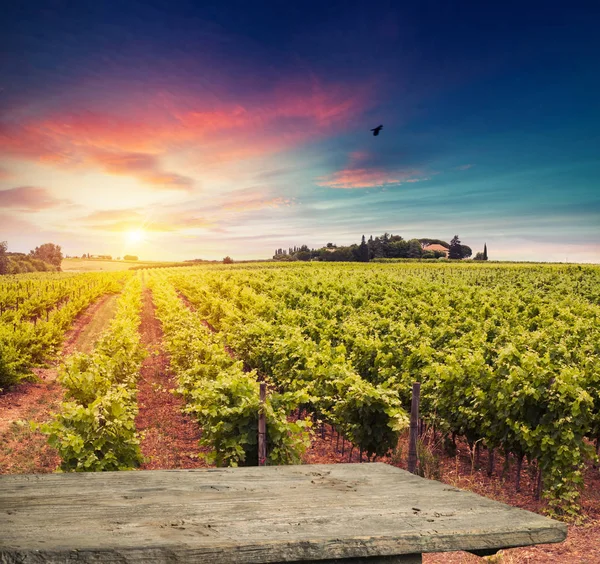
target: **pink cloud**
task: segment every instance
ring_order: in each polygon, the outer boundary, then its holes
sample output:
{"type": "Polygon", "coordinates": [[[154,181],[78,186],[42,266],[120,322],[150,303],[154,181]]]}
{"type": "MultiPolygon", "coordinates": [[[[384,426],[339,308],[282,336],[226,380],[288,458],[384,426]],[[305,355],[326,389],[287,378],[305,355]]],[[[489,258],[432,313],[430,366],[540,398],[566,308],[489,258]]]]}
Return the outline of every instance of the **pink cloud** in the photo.
{"type": "Polygon", "coordinates": [[[46,209],[57,207],[68,202],[54,197],[47,189],[38,187],[28,186],[23,186],[0,191],[0,207],[7,208],[12,208],[24,211],[36,212],[46,209]]]}
{"type": "Polygon", "coordinates": [[[149,174],[144,174],[139,177],[144,183],[155,186],[166,187],[174,189],[178,189],[187,190],[191,189],[194,184],[194,180],[188,177],[174,173],[155,171],[149,174]]]}
{"type": "Polygon", "coordinates": [[[327,176],[320,177],[317,182],[318,185],[332,188],[343,189],[353,189],[368,188],[395,185],[399,185],[403,183],[412,183],[429,179],[425,177],[421,178],[414,178],[420,171],[411,171],[391,172],[383,170],[369,169],[346,169],[327,176]]]}
{"type": "Polygon", "coordinates": [[[158,165],[156,155],[137,153],[109,152],[95,152],[90,154],[90,158],[104,168],[108,172],[116,174],[124,174],[142,172],[156,169],[158,165]]]}
{"type": "Polygon", "coordinates": [[[174,173],[161,171],[158,156],[145,153],[137,153],[97,151],[91,151],[88,155],[89,161],[98,165],[106,172],[110,174],[132,176],[147,184],[167,188],[188,190],[193,186],[194,182],[191,178],[174,173]]]}
{"type": "Polygon", "coordinates": [[[369,105],[370,87],[335,84],[323,84],[315,80],[304,80],[278,86],[261,96],[238,102],[216,101],[205,94],[200,97],[160,93],[123,116],[105,109],[66,109],[21,122],[0,122],[0,150],[13,156],[72,168],[98,166],[112,174],[128,174],[150,184],[165,183],[170,187],[184,187],[189,185],[187,178],[172,172],[144,176],[145,171],[159,172],[157,158],[170,151],[192,149],[202,162],[219,162],[275,153],[349,127],[354,119],[369,105]]]}
{"type": "Polygon", "coordinates": [[[12,177],[13,175],[6,169],[2,167],[0,167],[0,180],[8,179],[12,177]]]}
{"type": "Polygon", "coordinates": [[[291,205],[294,199],[278,196],[271,188],[264,186],[253,186],[253,187],[237,190],[229,193],[216,205],[215,210],[232,211],[242,212],[253,211],[268,208],[274,208],[291,205]]]}
{"type": "Polygon", "coordinates": [[[395,169],[389,170],[383,167],[369,164],[371,157],[370,153],[362,151],[357,151],[350,154],[349,163],[347,167],[332,174],[317,178],[317,185],[337,189],[359,189],[390,186],[429,180],[429,177],[424,176],[422,171],[414,169],[395,169]]]}

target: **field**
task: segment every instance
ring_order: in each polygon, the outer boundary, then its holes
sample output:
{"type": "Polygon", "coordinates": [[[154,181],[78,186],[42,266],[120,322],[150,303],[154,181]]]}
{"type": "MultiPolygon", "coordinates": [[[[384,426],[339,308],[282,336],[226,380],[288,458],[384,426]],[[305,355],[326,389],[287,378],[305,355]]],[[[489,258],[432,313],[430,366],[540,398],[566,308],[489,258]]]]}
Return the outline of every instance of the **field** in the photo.
{"type": "Polygon", "coordinates": [[[161,263],[149,261],[136,261],[88,259],[74,258],[62,259],[61,267],[64,272],[88,272],[101,271],[108,272],[129,270],[134,267],[149,267],[161,265],[161,263]]]}
{"type": "MultiPolygon", "coordinates": [[[[584,538],[600,534],[600,497],[596,453],[600,435],[600,267],[577,265],[410,263],[393,264],[253,263],[106,273],[23,275],[0,281],[0,382],[1,436],[0,471],[107,470],[257,464],[258,382],[267,382],[268,464],[380,460],[405,467],[407,416],[412,382],[422,383],[419,473],[572,522],[572,538],[562,547],[507,551],[503,562],[600,562],[584,538]],[[37,421],[36,430],[18,421],[37,421]]],[[[471,561],[469,556],[458,555],[428,562],[471,561]]]]}

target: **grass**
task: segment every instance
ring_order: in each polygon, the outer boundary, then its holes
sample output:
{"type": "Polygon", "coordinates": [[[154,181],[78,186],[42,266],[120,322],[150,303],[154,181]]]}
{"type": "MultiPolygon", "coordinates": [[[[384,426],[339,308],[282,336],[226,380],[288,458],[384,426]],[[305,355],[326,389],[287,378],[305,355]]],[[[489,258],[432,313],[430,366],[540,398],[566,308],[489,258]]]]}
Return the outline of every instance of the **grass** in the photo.
{"type": "Polygon", "coordinates": [[[116,312],[118,295],[115,294],[108,297],[105,303],[96,311],[77,338],[76,347],[77,351],[89,354],[93,351],[94,346],[101,334],[108,326],[116,312]]]}

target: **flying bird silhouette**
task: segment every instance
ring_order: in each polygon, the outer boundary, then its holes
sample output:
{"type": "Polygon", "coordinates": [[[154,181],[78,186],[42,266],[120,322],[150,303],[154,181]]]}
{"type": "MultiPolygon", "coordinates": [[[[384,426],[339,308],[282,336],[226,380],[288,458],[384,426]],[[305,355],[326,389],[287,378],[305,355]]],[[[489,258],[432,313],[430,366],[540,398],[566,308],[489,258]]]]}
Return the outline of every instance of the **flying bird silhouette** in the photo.
{"type": "Polygon", "coordinates": [[[373,131],[373,135],[376,136],[378,136],[379,133],[383,127],[383,125],[379,125],[379,126],[373,129],[370,130],[373,131]]]}

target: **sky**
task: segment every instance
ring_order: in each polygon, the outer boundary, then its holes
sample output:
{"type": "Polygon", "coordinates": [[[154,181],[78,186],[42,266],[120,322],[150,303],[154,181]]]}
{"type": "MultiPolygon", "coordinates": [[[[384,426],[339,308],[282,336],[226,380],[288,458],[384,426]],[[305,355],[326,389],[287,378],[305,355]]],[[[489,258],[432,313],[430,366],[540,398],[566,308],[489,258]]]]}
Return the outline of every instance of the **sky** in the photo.
{"type": "Polygon", "coordinates": [[[600,36],[597,31],[600,4],[591,2],[350,1],[254,2],[31,0],[4,6],[0,26],[0,238],[8,242],[9,251],[26,252],[47,241],[61,245],[64,254],[131,254],[154,260],[270,258],[278,247],[358,244],[362,235],[398,234],[406,238],[437,238],[449,241],[455,234],[476,253],[486,242],[490,259],[600,263],[600,36]],[[383,129],[375,138],[370,130],[382,123],[383,129]]]}

